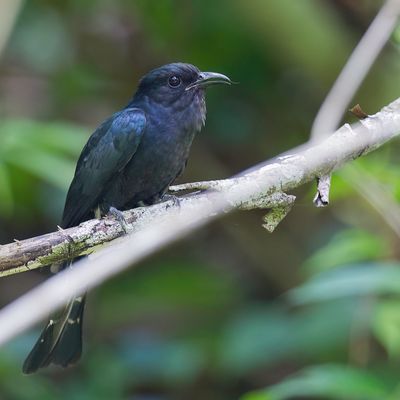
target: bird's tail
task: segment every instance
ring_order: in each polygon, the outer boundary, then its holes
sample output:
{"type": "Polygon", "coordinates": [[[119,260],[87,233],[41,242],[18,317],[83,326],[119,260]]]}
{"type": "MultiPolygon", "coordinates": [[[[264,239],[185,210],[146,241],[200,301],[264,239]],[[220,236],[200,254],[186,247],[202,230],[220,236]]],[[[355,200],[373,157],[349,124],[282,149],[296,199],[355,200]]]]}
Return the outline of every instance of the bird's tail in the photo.
{"type": "Polygon", "coordinates": [[[33,348],[27,357],[23,365],[23,372],[27,374],[35,372],[40,368],[45,367],[52,363],[65,367],[75,362],[80,358],[82,350],[82,325],[85,299],[85,295],[72,298],[61,312],[50,319],[33,348]]]}

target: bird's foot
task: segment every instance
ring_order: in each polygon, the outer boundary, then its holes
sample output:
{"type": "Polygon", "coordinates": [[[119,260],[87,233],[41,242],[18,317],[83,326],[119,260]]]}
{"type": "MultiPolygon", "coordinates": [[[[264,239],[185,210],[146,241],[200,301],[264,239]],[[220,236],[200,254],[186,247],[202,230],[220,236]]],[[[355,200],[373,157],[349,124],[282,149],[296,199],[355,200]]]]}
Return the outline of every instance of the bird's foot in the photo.
{"type": "Polygon", "coordinates": [[[173,203],[172,205],[179,208],[181,207],[181,199],[177,196],[169,194],[164,194],[161,199],[162,202],[170,201],[173,203]]]}
{"type": "Polygon", "coordinates": [[[128,232],[129,231],[127,222],[122,212],[114,207],[110,207],[109,210],[109,214],[117,220],[123,230],[126,235],[128,232]]]}

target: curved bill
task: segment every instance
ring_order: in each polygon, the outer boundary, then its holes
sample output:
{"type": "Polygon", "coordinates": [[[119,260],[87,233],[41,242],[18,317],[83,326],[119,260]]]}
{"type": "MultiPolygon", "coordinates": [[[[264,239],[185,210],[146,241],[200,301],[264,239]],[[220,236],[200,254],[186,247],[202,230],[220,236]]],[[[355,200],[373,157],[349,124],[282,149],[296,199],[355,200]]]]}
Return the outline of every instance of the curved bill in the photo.
{"type": "Polygon", "coordinates": [[[190,84],[186,87],[186,91],[197,87],[205,87],[216,84],[232,84],[233,82],[228,77],[224,75],[219,73],[209,72],[201,72],[198,79],[194,82],[190,84]]]}

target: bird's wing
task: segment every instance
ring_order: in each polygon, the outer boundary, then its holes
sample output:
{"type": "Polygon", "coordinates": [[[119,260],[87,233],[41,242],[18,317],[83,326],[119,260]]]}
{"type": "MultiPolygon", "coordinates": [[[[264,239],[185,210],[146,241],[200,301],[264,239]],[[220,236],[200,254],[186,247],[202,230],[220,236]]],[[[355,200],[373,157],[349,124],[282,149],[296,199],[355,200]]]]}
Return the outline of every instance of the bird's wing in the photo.
{"type": "Polygon", "coordinates": [[[130,108],[117,113],[104,122],[92,135],[84,148],[78,161],[74,177],[68,192],[63,215],[62,224],[63,228],[74,226],[85,220],[93,209],[97,207],[102,193],[113,177],[122,170],[135,154],[145,129],[146,119],[144,112],[140,109],[130,108]]]}

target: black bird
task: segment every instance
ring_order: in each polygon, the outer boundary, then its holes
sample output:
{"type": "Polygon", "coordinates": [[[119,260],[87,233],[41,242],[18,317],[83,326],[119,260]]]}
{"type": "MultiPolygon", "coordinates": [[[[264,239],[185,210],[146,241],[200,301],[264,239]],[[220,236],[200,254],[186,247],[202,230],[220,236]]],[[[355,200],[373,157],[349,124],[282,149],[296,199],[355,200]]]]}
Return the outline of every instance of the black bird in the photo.
{"type": "MultiPolygon", "coordinates": [[[[162,200],[169,186],[181,173],[185,168],[191,144],[196,133],[200,131],[206,120],[205,88],[213,84],[231,84],[230,78],[218,73],[202,72],[193,65],[181,63],[172,63],[153,70],[141,79],[136,93],[124,109],[114,114],[103,122],[90,137],[82,151],[77,164],[74,176],[67,195],[61,226],[65,228],[75,226],[86,220],[103,215],[111,211],[118,216],[119,211],[162,200]]],[[[85,296],[79,296],[72,299],[60,313],[49,321],[24,363],[23,373],[31,373],[52,363],[66,367],[80,358],[82,350],[82,324],[85,296]]],[[[59,265],[58,270],[68,267],[73,261],[59,265]]]]}

